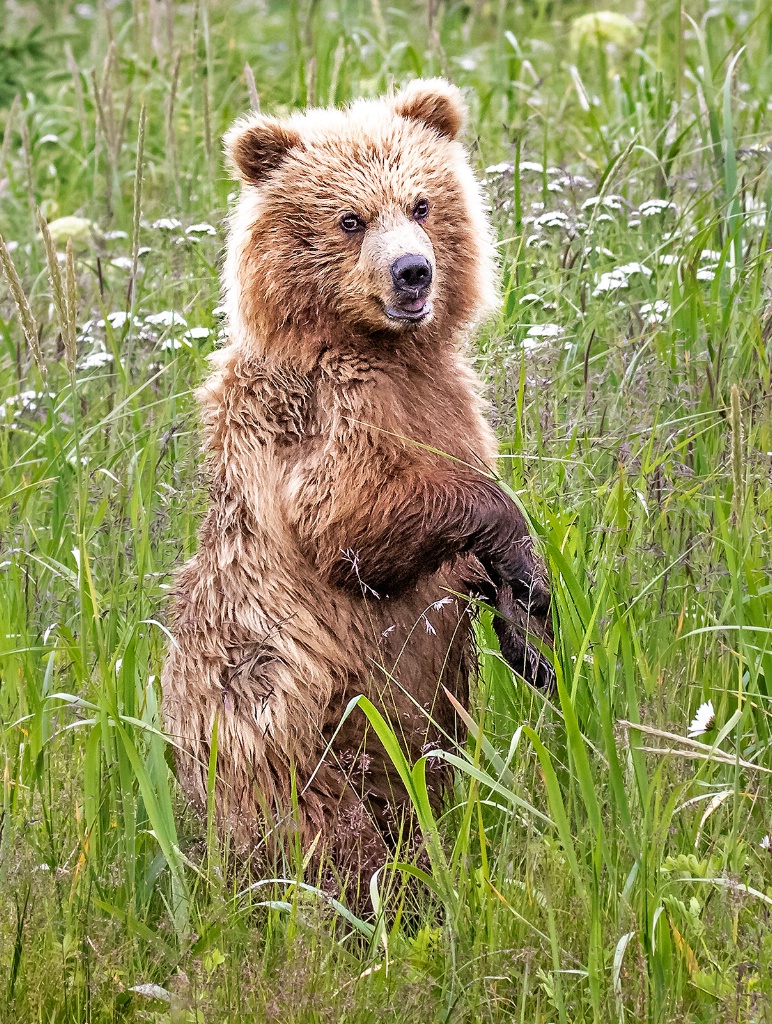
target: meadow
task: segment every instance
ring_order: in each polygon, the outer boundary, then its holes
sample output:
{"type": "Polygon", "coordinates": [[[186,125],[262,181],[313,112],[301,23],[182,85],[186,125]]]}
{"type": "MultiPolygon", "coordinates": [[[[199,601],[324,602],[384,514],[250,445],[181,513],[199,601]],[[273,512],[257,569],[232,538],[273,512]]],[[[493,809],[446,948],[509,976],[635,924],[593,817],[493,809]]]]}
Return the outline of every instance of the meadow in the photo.
{"type": "Polygon", "coordinates": [[[0,11],[0,506],[0,1022],[23,1022],[505,1022],[772,1022],[772,387],[772,260],[772,8],[763,0],[640,0],[587,20],[588,6],[567,0],[262,0],[140,0],[90,3],[8,2],[0,11]],[[471,109],[466,139],[489,196],[501,260],[501,313],[478,336],[475,353],[502,442],[501,478],[527,508],[552,577],[557,687],[551,695],[531,689],[501,662],[488,613],[478,623],[482,656],[465,747],[441,752],[457,771],[453,799],[438,820],[428,810],[420,764],[407,764],[393,735],[383,734],[414,798],[429,861],[391,864],[370,883],[372,914],[357,913],[320,891],[293,850],[272,877],[256,881],[232,863],[209,821],[198,821],[180,796],[158,710],[172,571],[193,552],[206,494],[194,391],[207,372],[207,355],[225,338],[217,278],[233,186],[220,159],[220,134],[250,106],[273,112],[373,95],[416,76],[446,74],[463,89],[471,109]]]}

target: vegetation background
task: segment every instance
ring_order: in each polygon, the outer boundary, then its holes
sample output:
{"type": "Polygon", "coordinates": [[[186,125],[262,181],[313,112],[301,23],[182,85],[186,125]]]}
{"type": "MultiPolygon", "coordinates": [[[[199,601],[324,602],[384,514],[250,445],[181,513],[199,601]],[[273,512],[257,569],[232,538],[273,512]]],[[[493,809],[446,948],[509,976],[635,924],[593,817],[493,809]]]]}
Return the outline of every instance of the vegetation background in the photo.
{"type": "Polygon", "coordinates": [[[0,531],[0,1020],[9,1022],[442,1021],[772,1021],[772,745],[772,494],[772,427],[770,283],[772,8],[765,0],[650,0],[600,13],[572,0],[379,0],[7,2],[0,9],[0,233],[0,531]],[[171,571],[192,552],[205,494],[192,389],[206,373],[206,356],[222,338],[217,279],[232,186],[223,170],[218,138],[235,116],[258,103],[271,112],[377,94],[416,75],[448,75],[471,103],[467,142],[488,190],[501,253],[503,312],[479,338],[477,353],[502,439],[503,475],[530,511],[553,577],[558,689],[551,697],[530,690],[499,661],[489,621],[479,625],[484,655],[466,749],[443,752],[457,770],[455,800],[438,822],[428,813],[420,768],[400,761],[426,834],[431,870],[396,864],[371,882],[374,917],[359,917],[317,891],[299,856],[276,866],[277,880],[251,885],[181,802],[157,711],[171,571]]]}

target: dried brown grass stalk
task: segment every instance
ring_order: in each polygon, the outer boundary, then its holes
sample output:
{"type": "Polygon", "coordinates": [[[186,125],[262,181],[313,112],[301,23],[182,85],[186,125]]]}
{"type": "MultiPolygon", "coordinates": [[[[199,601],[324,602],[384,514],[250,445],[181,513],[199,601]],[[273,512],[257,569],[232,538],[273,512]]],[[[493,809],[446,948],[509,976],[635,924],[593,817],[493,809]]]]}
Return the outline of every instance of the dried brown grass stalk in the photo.
{"type": "Polygon", "coordinates": [[[2,145],[0,148],[0,170],[5,167],[9,158],[12,134],[19,110],[21,101],[18,93],[14,98],[8,113],[3,138],[2,145]]]}
{"type": "Polygon", "coordinates": [[[22,143],[23,160],[24,166],[27,197],[30,208],[30,212],[34,221],[37,205],[35,195],[34,173],[29,132],[26,118],[22,117],[20,123],[20,132],[22,143]]]}
{"type": "Polygon", "coordinates": [[[730,392],[730,427],[732,472],[733,482],[732,514],[735,524],[741,521],[745,497],[745,478],[743,454],[744,440],[739,388],[736,384],[732,384],[730,392]]]}
{"type": "Polygon", "coordinates": [[[70,370],[70,357],[75,347],[75,325],[74,318],[70,313],[67,294],[59,263],[55,244],[44,216],[38,208],[37,213],[38,224],[43,239],[48,273],[54,306],[65,352],[65,360],[70,370]]]}
{"type": "Polygon", "coordinates": [[[337,92],[340,73],[346,53],[346,43],[345,38],[341,36],[335,51],[330,79],[328,98],[328,102],[330,106],[334,106],[337,101],[337,92]]]}
{"type": "Polygon", "coordinates": [[[146,127],[146,108],[143,101],[139,114],[133,201],[131,268],[129,283],[128,306],[130,310],[132,305],[138,262],[142,189],[146,127]]]}
{"type": "Polygon", "coordinates": [[[47,371],[43,358],[36,322],[13,260],[4,240],[0,234],[0,265],[8,283],[10,292],[16,306],[21,326],[26,340],[42,378],[46,379],[47,371]]]}
{"type": "Polygon", "coordinates": [[[108,212],[112,210],[113,188],[113,178],[114,166],[107,109],[97,76],[96,70],[92,68],[90,74],[96,112],[96,119],[98,130],[96,134],[96,144],[98,145],[100,136],[104,143],[107,165],[105,176],[105,196],[108,212]]]}
{"type": "Polygon", "coordinates": [[[181,53],[177,52],[174,58],[169,91],[165,106],[165,122],[167,151],[171,172],[171,178],[174,184],[178,207],[182,202],[181,189],[179,180],[177,142],[174,117],[181,62],[181,53]]]}
{"type": "Polygon", "coordinates": [[[101,83],[96,87],[102,109],[103,121],[106,128],[106,139],[113,163],[115,163],[116,154],[115,149],[117,135],[114,114],[111,78],[116,56],[116,46],[113,39],[108,48],[103,65],[101,83]]]}
{"type": "Polygon", "coordinates": [[[208,79],[205,75],[202,82],[202,103],[203,125],[205,154],[208,172],[211,178],[213,149],[209,89],[208,79]]]}
{"type": "Polygon", "coordinates": [[[258,113],[260,112],[260,100],[256,85],[254,74],[248,62],[244,67],[244,76],[246,81],[248,92],[251,111],[258,113]]]}
{"type": "Polygon", "coordinates": [[[75,108],[79,122],[82,144],[85,149],[88,138],[88,124],[86,114],[83,88],[80,70],[76,61],[69,43],[65,44],[65,54],[68,68],[72,78],[75,101],[75,108]]]}
{"type": "Polygon", "coordinates": [[[115,156],[116,168],[119,161],[129,119],[133,96],[133,90],[130,84],[127,91],[123,110],[115,142],[115,156]]]}
{"type": "Polygon", "coordinates": [[[74,252],[72,238],[67,238],[65,269],[65,294],[69,329],[64,338],[65,356],[65,363],[70,374],[74,376],[76,368],[77,352],[76,329],[78,307],[77,283],[75,271],[74,252]]]}

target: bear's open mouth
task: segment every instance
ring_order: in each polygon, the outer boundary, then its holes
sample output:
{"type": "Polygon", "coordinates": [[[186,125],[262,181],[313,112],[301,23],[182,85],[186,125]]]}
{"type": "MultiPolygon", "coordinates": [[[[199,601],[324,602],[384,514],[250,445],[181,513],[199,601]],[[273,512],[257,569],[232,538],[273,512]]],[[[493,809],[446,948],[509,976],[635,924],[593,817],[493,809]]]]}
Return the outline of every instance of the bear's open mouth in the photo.
{"type": "Polygon", "coordinates": [[[413,322],[417,322],[428,316],[432,311],[432,305],[428,298],[418,298],[406,300],[396,305],[386,305],[384,302],[384,310],[389,319],[413,322]]]}

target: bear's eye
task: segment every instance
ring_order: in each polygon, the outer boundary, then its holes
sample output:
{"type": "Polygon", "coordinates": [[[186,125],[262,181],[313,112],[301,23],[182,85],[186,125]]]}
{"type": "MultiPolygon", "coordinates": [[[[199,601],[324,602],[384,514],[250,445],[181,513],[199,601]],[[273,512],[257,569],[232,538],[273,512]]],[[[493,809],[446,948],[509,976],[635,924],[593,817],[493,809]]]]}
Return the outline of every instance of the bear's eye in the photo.
{"type": "Polygon", "coordinates": [[[365,229],[366,226],[364,221],[360,217],[353,213],[345,213],[340,219],[339,223],[341,228],[348,233],[354,233],[365,229]]]}
{"type": "Polygon", "coordinates": [[[413,207],[412,216],[417,221],[423,221],[428,217],[429,211],[429,202],[425,199],[419,199],[413,207]]]}

